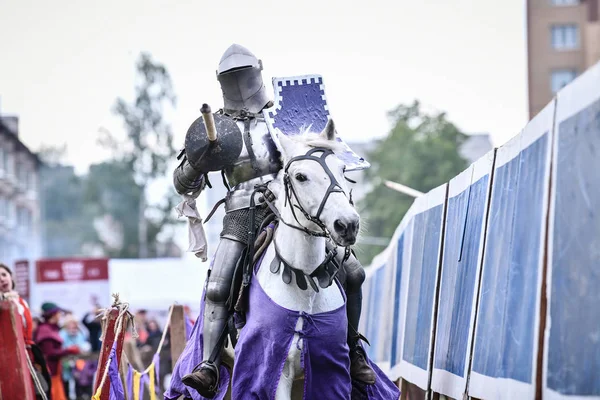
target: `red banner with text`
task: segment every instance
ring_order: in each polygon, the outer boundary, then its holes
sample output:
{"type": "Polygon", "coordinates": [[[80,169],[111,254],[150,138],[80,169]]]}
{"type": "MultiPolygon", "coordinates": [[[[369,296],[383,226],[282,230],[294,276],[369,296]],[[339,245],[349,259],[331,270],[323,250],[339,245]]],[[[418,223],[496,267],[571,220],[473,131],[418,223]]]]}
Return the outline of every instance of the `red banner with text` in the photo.
{"type": "Polygon", "coordinates": [[[60,307],[72,312],[80,320],[87,312],[92,312],[95,306],[104,307],[110,307],[110,296],[108,259],[88,258],[69,258],[67,259],[43,259],[36,261],[36,283],[35,308],[39,310],[44,302],[54,302],[60,307]]]}

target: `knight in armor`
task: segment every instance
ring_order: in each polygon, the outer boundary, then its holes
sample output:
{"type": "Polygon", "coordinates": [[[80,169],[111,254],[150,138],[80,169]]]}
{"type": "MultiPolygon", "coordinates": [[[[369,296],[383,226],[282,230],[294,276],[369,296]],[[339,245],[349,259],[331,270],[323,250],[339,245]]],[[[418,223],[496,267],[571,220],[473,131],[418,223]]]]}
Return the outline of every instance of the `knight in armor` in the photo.
{"type": "MultiPolygon", "coordinates": [[[[243,46],[234,44],[225,51],[218,66],[217,75],[222,91],[224,107],[216,113],[232,118],[242,132],[243,146],[239,156],[221,170],[225,184],[231,187],[225,199],[225,213],[220,240],[207,278],[203,330],[203,362],[191,373],[183,377],[182,382],[207,398],[212,398],[216,392],[221,351],[219,339],[226,328],[231,312],[227,303],[230,295],[234,273],[238,262],[248,244],[249,209],[251,197],[256,187],[275,179],[282,166],[279,152],[271,137],[262,112],[273,105],[262,78],[262,62],[243,46]]],[[[345,279],[344,286],[347,296],[348,336],[351,365],[350,371],[352,378],[370,384],[375,383],[375,373],[368,364],[362,347],[358,342],[362,337],[358,332],[362,298],[361,286],[365,278],[364,268],[353,254],[346,253],[347,260],[341,263],[345,279]]],[[[180,195],[201,192],[207,184],[207,171],[190,165],[198,165],[189,153],[174,172],[174,186],[180,195]]],[[[258,229],[270,210],[264,198],[259,198],[254,215],[254,229],[258,229]]],[[[345,255],[344,249],[337,249],[338,254],[345,255]]]]}

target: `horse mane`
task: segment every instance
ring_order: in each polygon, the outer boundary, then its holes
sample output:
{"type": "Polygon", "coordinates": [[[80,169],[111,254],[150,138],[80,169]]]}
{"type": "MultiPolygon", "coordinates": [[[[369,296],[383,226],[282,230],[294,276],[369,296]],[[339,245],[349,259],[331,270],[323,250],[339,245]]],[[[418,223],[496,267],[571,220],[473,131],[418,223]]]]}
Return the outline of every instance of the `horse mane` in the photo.
{"type": "Polygon", "coordinates": [[[318,133],[311,131],[309,127],[301,130],[299,134],[287,136],[291,139],[301,144],[311,147],[316,147],[323,148],[331,150],[335,153],[342,153],[345,151],[345,147],[340,141],[336,140],[329,140],[325,138],[318,133]]]}

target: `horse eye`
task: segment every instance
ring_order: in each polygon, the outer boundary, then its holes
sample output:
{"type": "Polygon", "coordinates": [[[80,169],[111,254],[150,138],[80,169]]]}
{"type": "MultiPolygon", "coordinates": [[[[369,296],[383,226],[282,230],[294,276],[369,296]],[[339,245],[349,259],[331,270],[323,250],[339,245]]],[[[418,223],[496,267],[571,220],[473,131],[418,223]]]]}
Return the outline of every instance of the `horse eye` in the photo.
{"type": "Polygon", "coordinates": [[[297,173],[295,176],[296,180],[300,182],[304,182],[308,180],[306,176],[307,175],[305,175],[301,173],[297,173]]]}

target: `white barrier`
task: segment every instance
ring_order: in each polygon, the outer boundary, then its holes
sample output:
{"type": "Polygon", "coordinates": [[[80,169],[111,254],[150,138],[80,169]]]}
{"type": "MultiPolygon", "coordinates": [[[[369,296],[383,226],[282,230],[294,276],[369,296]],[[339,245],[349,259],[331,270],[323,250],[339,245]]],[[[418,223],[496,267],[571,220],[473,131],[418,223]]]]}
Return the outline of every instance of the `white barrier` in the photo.
{"type": "Polygon", "coordinates": [[[417,199],[399,226],[386,250],[375,258],[364,285],[362,330],[370,341],[369,355],[395,379],[402,378],[424,389],[459,399],[465,394],[482,399],[535,399],[538,392],[548,399],[600,399],[600,290],[600,185],[596,176],[600,168],[600,62],[561,91],[519,134],[505,145],[489,153],[451,181],[417,199]]]}

